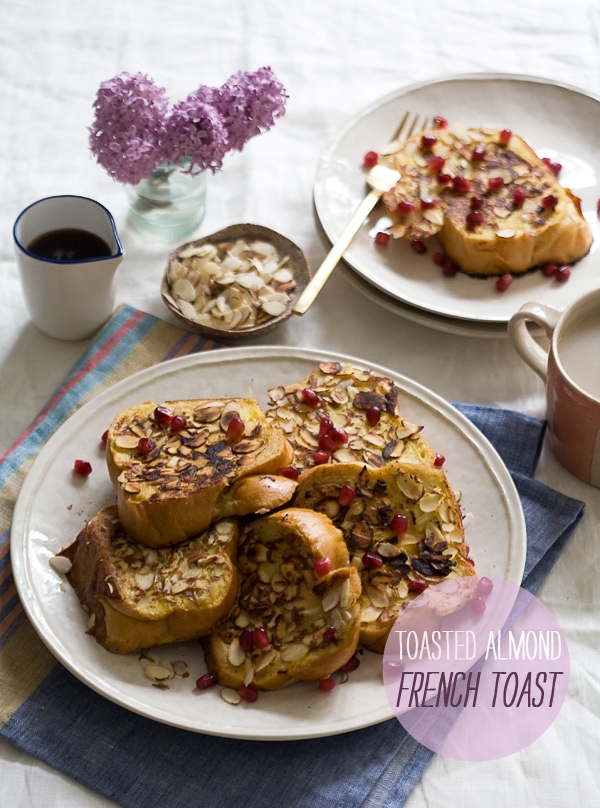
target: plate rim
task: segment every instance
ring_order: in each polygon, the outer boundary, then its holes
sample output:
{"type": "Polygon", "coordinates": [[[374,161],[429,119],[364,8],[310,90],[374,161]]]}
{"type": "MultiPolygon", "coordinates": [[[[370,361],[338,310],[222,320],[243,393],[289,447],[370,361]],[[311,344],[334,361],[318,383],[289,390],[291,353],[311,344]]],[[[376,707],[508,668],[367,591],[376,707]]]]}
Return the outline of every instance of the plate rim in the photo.
{"type": "Polygon", "coordinates": [[[201,726],[196,723],[170,720],[168,715],[156,714],[146,705],[123,697],[113,685],[98,676],[90,677],[78,669],[74,661],[63,654],[61,644],[52,632],[46,634],[47,622],[38,602],[41,595],[30,585],[31,569],[26,561],[29,549],[28,523],[33,504],[36,477],[51,460],[54,449],[61,445],[62,438],[85,422],[87,415],[98,411],[106,401],[134,391],[158,378],[180,370],[209,364],[221,364],[246,358],[265,361],[270,358],[309,360],[316,363],[327,360],[353,363],[392,376],[401,390],[413,396],[419,395],[422,401],[440,417],[457,425],[461,434],[479,454],[495,479],[503,501],[511,506],[507,510],[512,552],[507,564],[514,571],[509,578],[520,584],[524,569],[527,544],[526,524],[521,499],[507,467],[495,448],[480,430],[450,402],[420,383],[388,367],[343,353],[310,348],[295,348],[288,346],[267,345],[223,348],[213,351],[203,351],[176,358],[142,369],[100,392],[84,404],[62,423],[43,446],[28,470],[15,504],[10,539],[10,549],[14,581],[22,606],[36,633],[58,661],[77,678],[100,695],[133,712],[155,721],[185,730],[223,737],[258,740],[298,740],[332,736],[378,724],[393,717],[393,711],[387,705],[359,721],[339,722],[332,728],[322,724],[308,731],[290,729],[284,732],[267,728],[244,734],[236,727],[201,726]]]}

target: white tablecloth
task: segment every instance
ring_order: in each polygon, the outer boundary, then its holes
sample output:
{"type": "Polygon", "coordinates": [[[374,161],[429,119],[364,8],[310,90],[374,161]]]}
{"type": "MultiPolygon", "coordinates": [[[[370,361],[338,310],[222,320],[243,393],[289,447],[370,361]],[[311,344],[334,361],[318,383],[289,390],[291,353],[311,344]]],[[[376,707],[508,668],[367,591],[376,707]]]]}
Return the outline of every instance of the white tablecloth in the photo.
{"type": "MultiPolygon", "coordinates": [[[[460,0],[423,3],[347,0],[195,0],[125,0],[20,0],[19,4],[1,0],[0,52],[1,260],[0,331],[1,390],[0,453],[25,429],[87,345],[62,342],[43,336],[27,319],[13,255],[12,224],[20,210],[35,199],[63,192],[95,197],[114,213],[127,251],[118,280],[118,300],[168,319],[157,292],[166,254],[166,245],[149,245],[126,229],[126,195],[88,155],[86,126],[91,123],[91,105],[99,83],[121,71],[148,73],[177,100],[201,83],[218,85],[237,70],[271,65],[290,95],[286,114],[271,132],[252,141],[241,155],[228,157],[223,172],[210,180],[208,210],[202,234],[236,222],[253,221],[281,231],[299,244],[315,268],[327,252],[311,204],[318,156],[345,123],[365,106],[405,85],[446,75],[483,71],[539,76],[600,94],[600,8],[594,0],[504,0],[500,2],[460,0]]],[[[555,723],[534,745],[508,758],[488,763],[462,763],[437,756],[408,801],[410,808],[505,806],[593,806],[600,796],[600,578],[595,567],[600,563],[600,493],[571,477],[544,448],[538,474],[541,481],[588,504],[584,520],[540,593],[567,635],[572,667],[569,696],[555,723]]],[[[295,318],[260,342],[316,347],[349,354],[396,369],[450,400],[499,405],[540,417],[544,415],[543,383],[520,361],[506,339],[482,339],[441,332],[404,319],[364,297],[340,271],[330,280],[318,301],[304,318],[295,318]]],[[[0,746],[0,805],[10,808],[89,808],[109,803],[2,742],[0,746]]]]}

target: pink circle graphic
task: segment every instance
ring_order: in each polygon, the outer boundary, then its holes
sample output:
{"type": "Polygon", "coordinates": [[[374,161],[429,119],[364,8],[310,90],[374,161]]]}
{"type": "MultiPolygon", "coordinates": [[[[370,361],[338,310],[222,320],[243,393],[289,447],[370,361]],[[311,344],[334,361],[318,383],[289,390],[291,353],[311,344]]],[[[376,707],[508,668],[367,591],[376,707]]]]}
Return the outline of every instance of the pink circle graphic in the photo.
{"type": "Polygon", "coordinates": [[[560,711],[568,690],[570,666],[566,640],[552,613],[533,595],[515,584],[499,579],[472,577],[443,581],[427,589],[408,605],[390,632],[383,658],[383,679],[388,700],[397,718],[410,735],[434,752],[455,759],[470,761],[496,760],[515,753],[530,745],[546,731],[560,711]]]}

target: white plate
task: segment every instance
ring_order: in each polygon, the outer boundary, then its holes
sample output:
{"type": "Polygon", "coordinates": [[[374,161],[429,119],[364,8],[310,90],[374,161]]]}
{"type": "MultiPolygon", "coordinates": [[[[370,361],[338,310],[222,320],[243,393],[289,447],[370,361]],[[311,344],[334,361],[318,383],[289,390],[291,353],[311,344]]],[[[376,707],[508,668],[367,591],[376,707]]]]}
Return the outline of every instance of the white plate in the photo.
{"type": "Polygon", "coordinates": [[[314,198],[317,214],[329,240],[336,240],[366,192],[365,177],[362,160],[365,153],[385,146],[405,111],[432,116],[437,114],[469,126],[496,124],[510,128],[526,139],[540,156],[549,156],[563,165],[559,181],[582,199],[583,212],[595,236],[590,253],[575,265],[568,283],[560,284],[536,271],[517,277],[505,293],[495,290],[495,280],[470,277],[460,273],[453,278],[446,278],[430,258],[437,248],[437,239],[431,239],[429,252],[422,256],[416,255],[405,240],[392,240],[383,247],[374,244],[373,235],[385,214],[382,202],[371,214],[345,253],[344,260],[365,280],[388,295],[416,308],[439,315],[484,323],[505,323],[526,301],[540,301],[560,309],[586,291],[597,286],[600,269],[598,250],[600,230],[596,206],[600,193],[598,182],[600,175],[600,104],[598,99],[574,88],[531,77],[496,74],[473,74],[440,79],[404,88],[372,104],[350,121],[321,157],[315,181],[314,198]]]}
{"type": "MultiPolygon", "coordinates": [[[[360,667],[330,693],[319,692],[315,683],[302,683],[275,693],[263,693],[255,704],[228,705],[219,697],[219,687],[197,693],[193,683],[205,669],[198,642],[156,650],[157,659],[186,660],[190,677],[171,680],[167,691],[154,688],[144,674],[136,654],[123,656],[109,654],[85,632],[86,617],[72,589],[50,565],[50,557],[73,541],[86,520],[114,498],[104,462],[100,439],[110,420],[121,410],[140,401],[253,394],[265,405],[267,388],[301,380],[325,358],[366,366],[361,360],[308,350],[274,347],[226,349],[177,359],[141,372],[106,390],[80,409],[54,434],[37,457],[24,483],[15,508],[11,537],[11,556],[17,588],[25,610],[42,640],[69,670],[92,689],[128,709],[158,721],[186,729],[221,736],[254,739],[285,740],[333,735],[378,723],[393,716],[382,684],[380,656],[365,652],[360,667]],[[75,458],[90,460],[94,470],[88,478],[78,478],[71,472],[75,458]]],[[[446,468],[451,483],[463,493],[462,504],[474,517],[467,529],[467,539],[480,572],[520,583],[525,561],[526,533],[520,500],[508,471],[489,443],[473,425],[434,393],[386,368],[375,368],[395,379],[401,390],[401,405],[409,421],[425,424],[425,435],[434,448],[447,457],[446,468]]]]}

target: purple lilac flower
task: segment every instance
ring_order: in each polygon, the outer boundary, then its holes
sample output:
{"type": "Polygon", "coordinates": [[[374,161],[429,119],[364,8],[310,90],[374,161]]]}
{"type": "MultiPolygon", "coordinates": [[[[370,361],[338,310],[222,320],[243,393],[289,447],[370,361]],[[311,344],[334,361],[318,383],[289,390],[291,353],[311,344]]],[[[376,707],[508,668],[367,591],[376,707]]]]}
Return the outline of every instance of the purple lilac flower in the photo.
{"type": "Polygon", "coordinates": [[[166,122],[166,135],[164,145],[164,152],[166,161],[186,166],[187,170],[193,173],[208,169],[214,173],[222,168],[223,160],[228,148],[227,134],[222,116],[206,99],[210,97],[210,88],[201,88],[198,92],[189,96],[186,100],[175,105],[166,122]]]}

